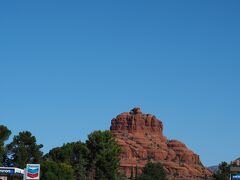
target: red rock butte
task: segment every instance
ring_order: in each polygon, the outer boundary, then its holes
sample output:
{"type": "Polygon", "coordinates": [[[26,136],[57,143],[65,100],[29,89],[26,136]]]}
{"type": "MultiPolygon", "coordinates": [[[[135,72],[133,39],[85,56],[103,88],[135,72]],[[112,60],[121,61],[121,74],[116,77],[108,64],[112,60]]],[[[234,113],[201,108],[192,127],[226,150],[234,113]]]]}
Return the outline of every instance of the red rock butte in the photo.
{"type": "Polygon", "coordinates": [[[161,121],[157,119],[154,115],[146,114],[141,112],[140,108],[135,108],[128,112],[123,113],[112,119],[111,126],[111,130],[118,144],[121,146],[122,150],[120,157],[120,170],[124,172],[128,177],[132,174],[140,174],[142,170],[146,163],[151,162],[160,162],[166,170],[169,180],[190,180],[197,179],[195,180],[205,179],[208,177],[212,176],[212,173],[206,168],[202,164],[198,155],[194,153],[186,147],[186,145],[179,141],[175,140],[168,140],[163,134],[163,125],[161,121]]]}

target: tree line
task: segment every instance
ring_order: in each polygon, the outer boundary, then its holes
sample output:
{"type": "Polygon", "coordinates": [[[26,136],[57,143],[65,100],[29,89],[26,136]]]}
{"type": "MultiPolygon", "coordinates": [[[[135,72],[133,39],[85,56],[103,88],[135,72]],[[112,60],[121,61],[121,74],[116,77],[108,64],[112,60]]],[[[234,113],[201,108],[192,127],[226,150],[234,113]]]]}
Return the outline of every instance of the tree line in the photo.
{"type": "MultiPolygon", "coordinates": [[[[37,144],[36,137],[32,135],[32,133],[28,131],[23,131],[13,137],[11,141],[8,141],[11,134],[11,131],[6,126],[0,125],[0,166],[25,168],[27,164],[41,163],[41,179],[44,180],[118,180],[124,180],[128,179],[124,174],[119,171],[120,159],[119,157],[121,150],[110,131],[95,131],[88,135],[88,139],[84,142],[79,141],[75,142],[67,143],[60,147],[53,148],[46,154],[42,153],[43,144],[37,144]],[[5,144],[7,140],[9,143],[5,144]]],[[[149,162],[143,169],[141,175],[131,173],[130,180],[165,180],[167,179],[165,171],[160,163],[153,163],[149,162]]],[[[210,179],[221,180],[228,180],[230,176],[230,165],[223,161],[219,166],[213,177],[210,179]]],[[[138,170],[134,171],[138,173],[138,170]]]]}
{"type": "MultiPolygon", "coordinates": [[[[79,141],[75,142],[67,143],[60,147],[53,148],[46,154],[42,153],[43,144],[37,144],[36,137],[32,135],[32,133],[28,131],[23,131],[13,137],[12,141],[6,144],[12,132],[6,126],[0,125],[0,166],[25,168],[27,164],[41,163],[41,179],[44,180],[114,180],[126,180],[127,178],[124,174],[119,171],[120,159],[119,157],[121,150],[110,131],[95,131],[88,135],[88,139],[84,142],[79,141]]],[[[149,162],[143,170],[143,173],[137,177],[131,177],[131,179],[138,180],[148,180],[153,179],[166,180],[166,175],[163,168],[160,163],[154,164],[149,162]]]]}

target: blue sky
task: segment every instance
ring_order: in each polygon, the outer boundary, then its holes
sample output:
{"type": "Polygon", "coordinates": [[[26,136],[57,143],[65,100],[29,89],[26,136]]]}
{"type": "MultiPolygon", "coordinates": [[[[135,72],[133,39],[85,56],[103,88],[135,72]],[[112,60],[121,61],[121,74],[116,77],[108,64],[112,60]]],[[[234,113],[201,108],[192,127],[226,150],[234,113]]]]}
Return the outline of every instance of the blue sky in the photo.
{"type": "Polygon", "coordinates": [[[38,142],[44,144],[44,152],[69,141],[85,140],[88,134],[94,130],[109,130],[111,119],[121,112],[127,111],[136,106],[140,106],[143,112],[154,114],[164,122],[164,134],[171,139],[179,139],[200,156],[206,166],[218,164],[222,161],[230,161],[240,156],[240,144],[238,140],[240,123],[239,119],[240,115],[240,87],[239,83],[240,71],[240,2],[236,0],[230,1],[213,0],[209,1],[129,1],[125,0],[117,1],[51,1],[47,0],[35,1],[0,1],[0,123],[8,126],[14,135],[23,130],[30,130],[37,138],[38,142]]]}

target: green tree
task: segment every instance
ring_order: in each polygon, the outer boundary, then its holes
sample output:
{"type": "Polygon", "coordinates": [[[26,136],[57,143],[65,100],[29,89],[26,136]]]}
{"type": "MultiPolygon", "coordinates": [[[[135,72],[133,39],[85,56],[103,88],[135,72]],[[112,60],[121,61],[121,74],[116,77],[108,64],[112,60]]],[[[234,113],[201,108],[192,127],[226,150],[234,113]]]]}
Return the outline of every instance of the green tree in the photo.
{"type": "Polygon", "coordinates": [[[139,169],[138,171],[138,165],[136,165],[135,170],[135,178],[138,178],[138,173],[139,169]]]}
{"type": "Polygon", "coordinates": [[[46,161],[46,162],[41,163],[41,180],[75,180],[74,173],[74,171],[71,166],[64,163],[58,163],[50,161],[46,161]]]}
{"type": "Polygon", "coordinates": [[[124,173],[118,172],[115,176],[114,180],[129,180],[124,173]]]}
{"type": "Polygon", "coordinates": [[[216,180],[229,180],[230,174],[230,165],[228,163],[224,162],[223,161],[220,165],[219,163],[218,169],[215,175],[214,176],[216,180]]]}
{"type": "Polygon", "coordinates": [[[21,168],[23,168],[25,167],[27,163],[40,163],[43,154],[40,149],[44,146],[42,144],[38,145],[36,142],[36,138],[28,131],[24,131],[19,133],[19,135],[15,136],[14,135],[13,141],[9,144],[7,145],[8,153],[12,162],[14,166],[21,168]]]}
{"type": "Polygon", "coordinates": [[[164,169],[160,163],[153,163],[149,162],[151,163],[147,163],[143,169],[143,171],[141,175],[136,179],[138,180],[167,180],[166,174],[164,169]]]}
{"type": "Polygon", "coordinates": [[[1,166],[5,163],[3,162],[5,158],[6,160],[6,150],[4,144],[5,141],[8,140],[8,139],[11,134],[11,132],[6,126],[0,125],[0,164],[1,166]]]}
{"type": "Polygon", "coordinates": [[[134,178],[133,167],[132,165],[131,170],[130,180],[134,180],[134,178]]]}
{"type": "Polygon", "coordinates": [[[77,142],[69,143],[65,144],[61,147],[58,147],[51,150],[50,151],[46,156],[45,154],[45,159],[46,159],[59,163],[65,163],[69,165],[71,165],[74,170],[75,178],[77,180],[82,180],[86,179],[87,171],[86,172],[87,163],[88,149],[85,144],[79,141],[77,142]]]}
{"type": "Polygon", "coordinates": [[[120,148],[116,142],[110,131],[95,131],[88,136],[88,140],[86,142],[88,148],[90,152],[88,159],[88,163],[89,177],[93,179],[102,180],[116,179],[116,176],[119,165],[119,160],[120,148]]]}

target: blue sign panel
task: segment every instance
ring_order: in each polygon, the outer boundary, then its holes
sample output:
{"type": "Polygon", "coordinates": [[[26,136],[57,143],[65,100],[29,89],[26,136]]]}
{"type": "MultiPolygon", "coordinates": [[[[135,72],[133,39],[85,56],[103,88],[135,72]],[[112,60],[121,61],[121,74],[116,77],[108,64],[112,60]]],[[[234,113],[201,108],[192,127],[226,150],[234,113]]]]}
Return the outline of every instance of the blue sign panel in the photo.
{"type": "Polygon", "coordinates": [[[0,168],[0,174],[14,174],[15,173],[14,169],[0,168]]]}
{"type": "Polygon", "coordinates": [[[240,174],[234,174],[233,176],[232,174],[231,180],[240,180],[240,174]]]}

